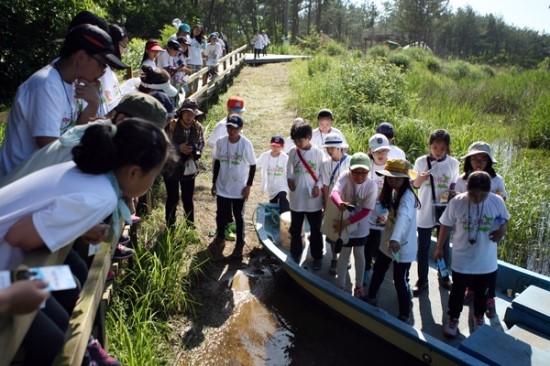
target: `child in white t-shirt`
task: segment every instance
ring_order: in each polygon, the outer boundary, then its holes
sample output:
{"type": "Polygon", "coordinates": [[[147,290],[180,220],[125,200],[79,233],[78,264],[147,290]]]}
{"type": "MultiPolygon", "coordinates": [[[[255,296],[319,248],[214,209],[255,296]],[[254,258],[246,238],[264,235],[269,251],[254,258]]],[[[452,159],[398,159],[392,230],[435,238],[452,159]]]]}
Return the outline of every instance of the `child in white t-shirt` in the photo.
{"type": "Polygon", "coordinates": [[[268,194],[271,203],[279,203],[279,212],[283,213],[290,210],[289,203],[287,198],[288,190],[288,185],[286,175],[286,168],[288,160],[288,155],[282,151],[284,146],[284,138],[279,135],[271,137],[270,144],[270,150],[261,154],[257,161],[258,167],[262,170],[261,179],[261,188],[264,193],[268,194]]]}
{"type": "MultiPolygon", "coordinates": [[[[370,213],[369,217],[370,229],[365,246],[365,272],[363,277],[364,285],[367,285],[370,280],[373,259],[376,257],[381,238],[381,234],[384,229],[388,213],[387,209],[382,207],[379,198],[377,198],[375,209],[370,213]]],[[[390,144],[385,135],[377,133],[369,138],[369,147],[368,154],[371,159],[371,168],[369,171],[369,178],[373,180],[377,185],[378,189],[378,195],[381,191],[384,183],[384,177],[375,173],[384,169],[390,150],[390,144]]]]}
{"type": "Polygon", "coordinates": [[[453,242],[453,258],[451,266],[453,274],[453,285],[449,296],[448,309],[449,319],[444,328],[444,334],[449,337],[455,337],[458,332],[458,320],[463,307],[464,294],[467,287],[474,292],[474,330],[484,325],[484,317],[487,307],[487,292],[493,275],[497,270],[497,244],[505,235],[510,217],[503,200],[500,196],[490,192],[491,186],[491,177],[487,172],[477,171],[470,174],[468,181],[468,190],[452,199],[440,219],[441,227],[433,260],[437,260],[443,256],[443,247],[450,230],[454,227],[453,242]]]}
{"type": "Polygon", "coordinates": [[[332,220],[337,218],[340,219],[341,214],[337,207],[329,198],[331,192],[340,174],[348,170],[350,162],[349,156],[344,151],[349,147],[343,140],[341,136],[332,132],[326,137],[324,147],[330,158],[324,161],[321,166],[321,180],[323,184],[322,189],[324,204],[324,217],[321,229],[322,233],[326,235],[326,241],[331,245],[332,257],[331,264],[329,270],[331,274],[336,275],[337,271],[338,254],[342,247],[335,248],[340,237],[340,232],[333,229],[332,220]]]}
{"type": "Polygon", "coordinates": [[[225,222],[232,212],[236,226],[236,245],[231,255],[232,259],[241,259],[245,243],[244,226],[244,205],[249,196],[256,169],[256,161],[252,143],[245,137],[241,135],[243,120],[239,115],[233,114],[227,118],[227,135],[217,140],[213,156],[215,160],[211,192],[216,198],[217,207],[216,216],[216,226],[217,226],[215,243],[220,244],[225,243],[224,230],[229,222],[225,222]]]}
{"type": "Polygon", "coordinates": [[[210,70],[208,72],[211,77],[214,78],[218,76],[218,61],[223,55],[223,51],[221,46],[218,42],[218,36],[216,33],[212,33],[209,38],[209,43],[207,44],[205,52],[206,56],[206,64],[210,70]]]}
{"type": "Polygon", "coordinates": [[[375,182],[368,178],[370,167],[370,160],[368,155],[360,152],[353,155],[350,160],[349,170],[342,173],[331,192],[331,200],[338,208],[341,213],[349,212],[349,216],[333,220],[333,230],[345,230],[349,239],[344,244],[337,264],[338,280],[338,286],[343,289],[346,281],[348,264],[352,249],[354,254],[355,270],[355,285],[353,293],[356,298],[364,299],[363,285],[364,261],[364,247],[369,231],[368,215],[374,208],[377,196],[377,187],[375,182]]]}
{"type": "MultiPolygon", "coordinates": [[[[449,199],[449,191],[453,190],[459,176],[459,164],[456,158],[449,155],[451,139],[447,130],[437,129],[429,136],[429,154],[420,157],[415,161],[414,170],[419,173],[412,186],[418,189],[418,195],[421,205],[417,211],[418,251],[417,259],[418,280],[412,292],[416,297],[428,287],[429,252],[432,230],[440,228],[438,220],[439,213],[445,208],[449,199]]],[[[452,287],[449,276],[443,276],[438,272],[440,286],[448,290],[452,287]]],[[[449,237],[444,247],[444,257],[445,263],[449,263],[449,237]]]]}
{"type": "Polygon", "coordinates": [[[323,240],[321,232],[322,212],[323,205],[321,192],[322,182],[319,178],[321,165],[324,159],[324,154],[322,150],[311,144],[312,127],[306,123],[298,123],[291,128],[291,137],[296,145],[290,151],[287,166],[287,178],[290,191],[289,196],[291,215],[291,224],[290,228],[291,240],[291,256],[295,262],[300,263],[303,250],[302,235],[302,227],[305,216],[310,224],[310,251],[313,258],[313,267],[316,271],[322,268],[323,248],[323,240]]]}

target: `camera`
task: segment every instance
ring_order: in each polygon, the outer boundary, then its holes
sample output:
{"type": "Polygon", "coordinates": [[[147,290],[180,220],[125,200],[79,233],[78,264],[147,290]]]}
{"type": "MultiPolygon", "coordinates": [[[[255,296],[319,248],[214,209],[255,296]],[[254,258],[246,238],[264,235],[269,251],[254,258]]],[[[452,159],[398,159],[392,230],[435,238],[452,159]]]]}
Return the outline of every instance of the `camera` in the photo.
{"type": "Polygon", "coordinates": [[[346,207],[349,212],[353,212],[351,211],[355,210],[356,206],[350,204],[349,203],[346,207]]]}

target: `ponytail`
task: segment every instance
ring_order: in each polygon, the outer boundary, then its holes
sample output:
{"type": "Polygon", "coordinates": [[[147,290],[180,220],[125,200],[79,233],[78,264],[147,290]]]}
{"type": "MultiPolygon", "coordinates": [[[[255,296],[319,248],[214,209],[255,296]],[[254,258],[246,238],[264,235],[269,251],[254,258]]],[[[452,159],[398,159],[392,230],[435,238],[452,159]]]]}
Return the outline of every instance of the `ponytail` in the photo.
{"type": "Polygon", "coordinates": [[[84,134],[79,144],[72,149],[73,159],[79,169],[85,173],[92,174],[102,174],[126,165],[138,165],[145,174],[160,164],[166,158],[168,143],[165,133],[157,127],[146,120],[135,118],[125,120],[116,126],[111,125],[95,124],[89,127],[84,134]]]}

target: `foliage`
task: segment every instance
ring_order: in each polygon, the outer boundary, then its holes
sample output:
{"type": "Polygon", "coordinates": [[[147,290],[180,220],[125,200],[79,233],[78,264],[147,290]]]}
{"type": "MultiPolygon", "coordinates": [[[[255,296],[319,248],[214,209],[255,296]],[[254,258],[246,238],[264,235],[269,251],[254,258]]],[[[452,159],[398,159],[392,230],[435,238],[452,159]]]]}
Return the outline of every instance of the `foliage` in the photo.
{"type": "Polygon", "coordinates": [[[401,69],[405,71],[409,69],[411,65],[411,62],[409,57],[406,53],[402,52],[391,52],[388,58],[388,61],[401,69]]]}
{"type": "Polygon", "coordinates": [[[387,55],[387,48],[383,46],[376,46],[371,48],[370,48],[367,53],[368,57],[375,58],[385,58],[387,55]]]}
{"type": "Polygon", "coordinates": [[[123,365],[165,364],[174,359],[173,351],[166,338],[172,331],[170,322],[180,314],[193,311],[193,301],[188,295],[189,282],[186,278],[196,272],[200,265],[191,261],[192,256],[188,255],[191,246],[199,243],[197,233],[183,224],[178,225],[173,231],[161,231],[163,226],[163,209],[157,209],[141,223],[137,235],[140,242],[134,247],[136,253],[132,267],[126,267],[120,270],[116,278],[114,296],[107,313],[107,327],[112,351],[125,350],[116,355],[123,365]]]}
{"type": "Polygon", "coordinates": [[[141,64],[144,54],[145,45],[146,41],[142,39],[138,38],[132,38],[129,42],[126,50],[122,57],[123,62],[132,68],[132,70],[138,70],[141,64]]]}

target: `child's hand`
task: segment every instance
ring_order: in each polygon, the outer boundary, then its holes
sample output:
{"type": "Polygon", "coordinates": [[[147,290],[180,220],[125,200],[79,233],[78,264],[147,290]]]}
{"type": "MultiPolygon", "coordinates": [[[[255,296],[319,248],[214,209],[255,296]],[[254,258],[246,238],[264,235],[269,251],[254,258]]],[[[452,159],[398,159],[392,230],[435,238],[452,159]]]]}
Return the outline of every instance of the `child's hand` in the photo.
{"type": "Polygon", "coordinates": [[[342,212],[346,211],[348,209],[349,203],[350,202],[341,202],[338,207],[339,211],[342,212]]]}
{"type": "Polygon", "coordinates": [[[192,154],[193,148],[186,143],[181,143],[179,146],[179,148],[180,152],[186,155],[192,154]]]}
{"type": "Polygon", "coordinates": [[[242,191],[243,199],[246,201],[248,198],[250,194],[250,186],[245,186],[242,191]]]}
{"type": "Polygon", "coordinates": [[[294,180],[292,179],[287,179],[288,186],[291,191],[295,191],[296,190],[296,186],[294,180]]]}
{"type": "Polygon", "coordinates": [[[318,186],[315,186],[312,190],[312,197],[314,198],[319,197],[320,193],[320,190],[318,186]]]}
{"type": "Polygon", "coordinates": [[[396,253],[400,250],[400,246],[399,242],[398,242],[394,240],[390,240],[389,243],[389,248],[392,252],[396,253]]]}
{"type": "Polygon", "coordinates": [[[498,242],[503,239],[504,236],[506,232],[506,226],[504,225],[502,225],[499,229],[494,231],[489,234],[489,239],[494,242],[498,242]]]}
{"type": "Polygon", "coordinates": [[[377,215],[376,223],[380,225],[385,225],[387,220],[387,217],[383,215],[379,215],[378,217],[377,215]]]}
{"type": "Polygon", "coordinates": [[[89,244],[94,243],[99,243],[103,241],[107,236],[109,228],[108,224],[101,223],[97,225],[88,230],[82,237],[85,243],[89,244]]]}
{"type": "Polygon", "coordinates": [[[85,101],[90,105],[99,106],[100,102],[100,81],[89,82],[80,78],[76,84],[75,82],[75,98],[81,99],[85,101]]]}
{"type": "Polygon", "coordinates": [[[214,183],[211,188],[211,194],[214,198],[216,195],[216,187],[215,183],[214,183]]]}
{"type": "Polygon", "coordinates": [[[25,280],[23,281],[18,281],[4,289],[0,290],[1,298],[6,301],[0,301],[0,314],[6,314],[17,315],[26,314],[38,309],[41,304],[50,296],[49,292],[43,290],[48,284],[42,281],[37,281],[25,280]]]}

